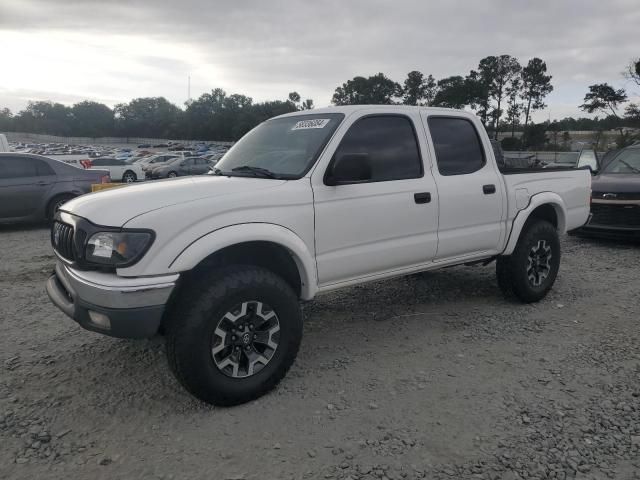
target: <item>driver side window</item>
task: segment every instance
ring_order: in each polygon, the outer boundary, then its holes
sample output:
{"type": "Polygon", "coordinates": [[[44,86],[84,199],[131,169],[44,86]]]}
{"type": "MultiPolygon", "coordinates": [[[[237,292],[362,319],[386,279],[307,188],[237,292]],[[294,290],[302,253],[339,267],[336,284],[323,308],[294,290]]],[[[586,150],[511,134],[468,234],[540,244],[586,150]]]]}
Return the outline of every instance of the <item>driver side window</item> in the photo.
{"type": "Polygon", "coordinates": [[[409,118],[401,115],[378,115],[361,118],[352,125],[344,136],[334,155],[334,162],[342,157],[350,159],[367,158],[371,169],[371,178],[368,182],[377,182],[418,178],[423,176],[423,165],[413,125],[409,118]]]}

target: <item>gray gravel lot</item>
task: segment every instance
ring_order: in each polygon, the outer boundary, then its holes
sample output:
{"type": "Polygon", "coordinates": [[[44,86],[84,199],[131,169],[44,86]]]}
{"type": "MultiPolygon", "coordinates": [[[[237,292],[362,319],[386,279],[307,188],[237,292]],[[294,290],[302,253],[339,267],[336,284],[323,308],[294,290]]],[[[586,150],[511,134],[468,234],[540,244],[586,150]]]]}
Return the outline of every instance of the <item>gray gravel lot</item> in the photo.
{"type": "Polygon", "coordinates": [[[305,307],[305,335],[298,360],[276,391],[252,403],[229,409],[212,408],[191,398],[168,373],[162,339],[143,341],[119,340],[84,331],[50,304],[42,287],[54,263],[45,227],[0,227],[0,315],[2,328],[0,351],[0,478],[153,478],[274,479],[278,478],[397,479],[640,478],[640,246],[568,237],[563,242],[564,256],[556,287],[544,301],[532,306],[504,301],[496,285],[493,266],[456,268],[361,286],[322,296],[305,307]]]}

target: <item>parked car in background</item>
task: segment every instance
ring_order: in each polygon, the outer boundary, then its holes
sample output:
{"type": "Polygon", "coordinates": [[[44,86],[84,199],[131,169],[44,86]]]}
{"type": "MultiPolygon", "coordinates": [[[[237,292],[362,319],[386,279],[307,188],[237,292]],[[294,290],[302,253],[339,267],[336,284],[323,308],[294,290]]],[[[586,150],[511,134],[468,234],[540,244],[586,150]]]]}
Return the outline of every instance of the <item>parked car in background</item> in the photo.
{"type": "Polygon", "coordinates": [[[195,175],[199,175],[207,173],[213,165],[207,158],[194,156],[193,157],[181,158],[178,157],[156,167],[151,172],[151,178],[155,179],[162,178],[172,178],[180,176],[195,175]]]}
{"type": "Polygon", "coordinates": [[[216,164],[224,155],[225,152],[221,152],[219,153],[211,153],[203,155],[202,154],[202,158],[206,158],[210,162],[212,166],[216,164]]]}
{"type": "Polygon", "coordinates": [[[134,163],[129,164],[126,160],[106,157],[91,160],[89,169],[100,169],[109,171],[112,181],[127,183],[132,183],[138,180],[143,180],[145,177],[145,173],[141,165],[134,163]]]}
{"type": "Polygon", "coordinates": [[[143,148],[151,148],[152,146],[151,144],[145,143],[146,144],[141,144],[136,147],[140,149],[143,148]]]}
{"type": "Polygon", "coordinates": [[[84,170],[50,158],[31,154],[13,153],[0,153],[0,222],[39,221],[52,218],[62,204],[75,197],[90,192],[92,184],[109,183],[109,171],[99,170],[84,170]]]}
{"type": "Polygon", "coordinates": [[[177,157],[177,155],[173,154],[160,154],[147,157],[141,159],[137,162],[142,168],[145,173],[145,176],[150,176],[151,170],[160,164],[177,157]]]}
{"type": "Polygon", "coordinates": [[[635,145],[620,150],[606,163],[602,169],[592,180],[591,214],[586,225],[577,231],[578,233],[598,236],[640,238],[640,145],[635,145]]]}

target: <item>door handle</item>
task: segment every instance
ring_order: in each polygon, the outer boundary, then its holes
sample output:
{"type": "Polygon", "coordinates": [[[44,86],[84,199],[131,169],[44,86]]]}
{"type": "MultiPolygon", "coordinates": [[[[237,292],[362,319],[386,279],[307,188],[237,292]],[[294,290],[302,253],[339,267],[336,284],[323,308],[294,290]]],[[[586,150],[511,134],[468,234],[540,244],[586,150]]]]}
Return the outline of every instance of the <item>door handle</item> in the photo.
{"type": "Polygon", "coordinates": [[[494,184],[483,185],[483,193],[486,194],[493,194],[496,192],[496,188],[494,184]]]}
{"type": "Polygon", "coordinates": [[[36,183],[36,185],[41,186],[45,186],[50,185],[50,182],[40,181],[36,183]]]}
{"type": "Polygon", "coordinates": [[[416,204],[425,204],[430,202],[431,200],[431,196],[430,192],[422,192],[418,193],[414,193],[414,199],[416,204]]]}

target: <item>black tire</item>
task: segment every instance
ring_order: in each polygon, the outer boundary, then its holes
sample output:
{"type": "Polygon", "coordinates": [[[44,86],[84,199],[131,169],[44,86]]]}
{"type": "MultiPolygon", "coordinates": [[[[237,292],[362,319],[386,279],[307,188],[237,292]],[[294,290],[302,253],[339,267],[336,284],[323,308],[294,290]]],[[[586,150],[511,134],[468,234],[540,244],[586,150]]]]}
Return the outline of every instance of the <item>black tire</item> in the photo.
{"type": "Polygon", "coordinates": [[[559,268],[561,253],[559,237],[556,228],[545,220],[533,219],[526,223],[513,253],[509,256],[498,257],[496,268],[497,281],[500,288],[507,298],[516,298],[525,303],[537,302],[545,297],[555,282],[559,268]],[[530,268],[530,255],[535,263],[536,252],[545,250],[549,247],[550,259],[543,255],[544,263],[537,260],[538,266],[530,268]]]}
{"type": "Polygon", "coordinates": [[[172,171],[167,174],[167,178],[174,178],[178,176],[177,172],[173,171],[172,171]]]}
{"type": "Polygon", "coordinates": [[[134,183],[137,179],[137,175],[132,171],[128,170],[123,174],[122,181],[125,183],[134,183]]]}
{"type": "Polygon", "coordinates": [[[223,406],[242,404],[261,396],[273,389],[285,375],[295,360],[302,336],[302,315],[298,298],[290,286],[280,277],[268,270],[259,267],[238,265],[213,270],[206,277],[185,284],[168,316],[166,324],[166,349],[170,367],[176,378],[191,394],[207,403],[223,406]],[[215,332],[219,322],[236,305],[253,301],[263,302],[271,307],[279,322],[278,344],[267,364],[254,374],[240,378],[234,378],[217,366],[212,352],[215,332]]]}
{"type": "Polygon", "coordinates": [[[47,206],[46,212],[46,216],[47,220],[52,221],[58,209],[61,205],[75,197],[73,194],[61,194],[52,198],[49,202],[47,206]]]}

